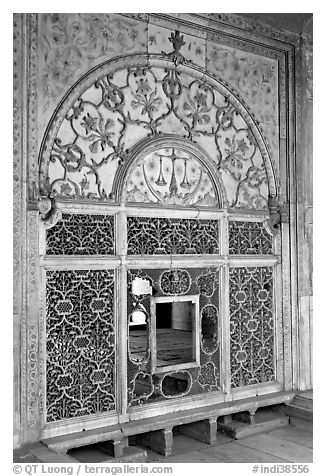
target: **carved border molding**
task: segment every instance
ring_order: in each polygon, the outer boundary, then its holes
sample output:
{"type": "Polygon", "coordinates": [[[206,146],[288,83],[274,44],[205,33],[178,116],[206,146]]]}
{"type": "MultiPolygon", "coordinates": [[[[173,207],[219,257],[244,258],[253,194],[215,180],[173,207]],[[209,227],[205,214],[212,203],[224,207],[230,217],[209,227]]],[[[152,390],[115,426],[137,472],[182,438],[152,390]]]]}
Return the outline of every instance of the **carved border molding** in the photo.
{"type": "MultiPolygon", "coordinates": [[[[254,41],[261,40],[266,41],[268,45],[275,47],[279,46],[285,43],[296,46],[299,42],[299,36],[291,32],[286,32],[266,24],[261,21],[255,21],[250,18],[231,13],[197,13],[193,14],[183,13],[161,14],[157,13],[151,13],[148,18],[150,23],[152,18],[163,18],[180,22],[195,23],[197,28],[203,28],[207,31],[212,30],[219,30],[227,34],[232,34],[254,41]]],[[[123,14],[133,16],[135,19],[137,14],[123,14]]],[[[139,18],[137,19],[145,20],[145,18],[139,18]]],[[[286,44],[282,46],[286,49],[286,44]]]]}
{"type": "Polygon", "coordinates": [[[29,197],[34,196],[38,189],[38,169],[37,165],[38,145],[38,60],[38,14],[28,14],[28,30],[29,34],[28,43],[28,52],[29,50],[28,65],[29,88],[28,95],[28,125],[29,129],[28,134],[28,173],[29,197]]]}
{"type": "Polygon", "coordinates": [[[26,320],[24,314],[23,274],[26,267],[24,260],[22,232],[24,228],[25,219],[23,206],[24,200],[24,188],[22,187],[25,177],[23,169],[23,138],[24,104],[23,100],[24,90],[24,56],[23,52],[24,36],[24,32],[23,15],[14,13],[13,18],[13,131],[13,252],[13,302],[14,324],[15,334],[17,342],[13,341],[14,347],[14,378],[15,380],[13,409],[16,414],[14,420],[14,445],[20,446],[22,437],[21,432],[22,423],[26,410],[24,403],[26,393],[25,388],[22,384],[26,379],[25,369],[23,355],[20,350],[26,348],[26,320]]]}

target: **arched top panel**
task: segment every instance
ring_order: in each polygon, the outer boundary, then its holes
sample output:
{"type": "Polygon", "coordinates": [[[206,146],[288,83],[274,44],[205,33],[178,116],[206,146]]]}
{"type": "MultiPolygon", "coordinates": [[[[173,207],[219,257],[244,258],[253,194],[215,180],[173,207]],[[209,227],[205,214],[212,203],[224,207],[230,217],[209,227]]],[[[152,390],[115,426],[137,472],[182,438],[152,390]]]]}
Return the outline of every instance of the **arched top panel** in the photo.
{"type": "Polygon", "coordinates": [[[221,208],[225,202],[224,188],[218,171],[215,164],[201,147],[188,140],[172,134],[153,137],[140,142],[132,149],[127,160],[116,174],[112,189],[112,194],[119,202],[165,205],[197,206],[221,208]]]}
{"type": "Polygon", "coordinates": [[[40,194],[74,200],[93,200],[109,202],[125,201],[148,203],[176,203],[180,205],[248,208],[253,209],[266,209],[268,196],[277,196],[273,169],[265,140],[253,116],[234,91],[201,69],[192,65],[177,64],[165,55],[131,55],[111,60],[93,69],[78,81],[61,102],[54,114],[46,131],[40,153],[40,194]]]}

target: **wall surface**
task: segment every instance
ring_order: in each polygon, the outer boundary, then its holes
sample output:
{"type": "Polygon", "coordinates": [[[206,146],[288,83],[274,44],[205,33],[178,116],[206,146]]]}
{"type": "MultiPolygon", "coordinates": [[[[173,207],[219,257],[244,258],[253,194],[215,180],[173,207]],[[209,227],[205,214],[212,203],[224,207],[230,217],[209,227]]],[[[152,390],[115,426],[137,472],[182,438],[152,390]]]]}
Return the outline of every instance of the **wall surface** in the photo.
{"type": "Polygon", "coordinates": [[[285,343],[293,357],[284,361],[289,375],[285,387],[305,389],[312,386],[311,358],[312,326],[312,34],[308,26],[301,36],[274,29],[235,15],[213,14],[193,15],[183,14],[165,15],[143,14],[48,14],[14,14],[14,21],[14,296],[14,446],[39,439],[41,427],[38,415],[43,411],[40,390],[44,377],[44,369],[37,363],[44,352],[43,331],[39,318],[45,303],[40,302],[39,287],[40,280],[38,242],[38,179],[38,154],[51,117],[72,86],[91,69],[107,60],[124,55],[168,52],[173,49],[169,37],[174,30],[181,30],[186,44],[182,51],[184,57],[218,79],[247,105],[262,132],[275,174],[282,217],[284,221],[283,250],[292,256],[290,265],[283,267],[288,284],[284,288],[284,316],[289,315],[293,322],[285,330],[285,343]],[[293,63],[295,58],[296,67],[294,79],[293,63]],[[296,128],[296,140],[293,132],[296,128]]]}
{"type": "Polygon", "coordinates": [[[298,75],[301,79],[301,85],[298,89],[298,143],[297,182],[298,250],[298,275],[299,315],[300,355],[299,362],[300,368],[299,389],[313,388],[312,355],[312,340],[313,324],[312,320],[313,270],[313,237],[312,233],[313,219],[313,129],[313,88],[312,81],[313,65],[312,18],[306,25],[302,34],[300,46],[298,50],[299,66],[298,75]]]}

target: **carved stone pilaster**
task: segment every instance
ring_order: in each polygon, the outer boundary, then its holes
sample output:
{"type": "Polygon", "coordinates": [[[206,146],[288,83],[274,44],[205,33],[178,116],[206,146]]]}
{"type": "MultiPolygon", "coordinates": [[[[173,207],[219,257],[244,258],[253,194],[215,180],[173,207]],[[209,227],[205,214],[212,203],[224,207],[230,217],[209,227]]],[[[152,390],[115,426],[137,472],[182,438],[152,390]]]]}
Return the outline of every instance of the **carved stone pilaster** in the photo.
{"type": "Polygon", "coordinates": [[[23,14],[14,14],[13,19],[13,53],[14,57],[13,68],[13,291],[14,335],[13,347],[14,355],[14,400],[13,405],[14,415],[14,447],[19,446],[21,439],[20,431],[21,423],[20,407],[21,395],[21,391],[20,387],[23,375],[20,369],[20,352],[23,342],[21,335],[22,307],[23,303],[23,287],[22,280],[24,263],[22,247],[23,246],[24,214],[24,187],[21,185],[24,183],[23,150],[22,142],[24,109],[22,88],[24,72],[23,38],[24,40],[23,18],[23,14]]]}
{"type": "Polygon", "coordinates": [[[38,117],[38,92],[39,88],[38,81],[38,18],[39,14],[33,14],[27,15],[28,39],[28,85],[29,89],[28,94],[28,136],[27,140],[28,162],[28,180],[29,184],[33,184],[38,188],[38,117]]]}
{"type": "Polygon", "coordinates": [[[35,440],[39,438],[40,426],[40,419],[39,412],[41,383],[39,379],[39,347],[40,343],[39,326],[39,266],[38,243],[38,211],[34,210],[29,210],[27,220],[27,310],[26,331],[27,335],[26,350],[26,410],[27,408],[26,420],[28,435],[26,435],[27,440],[35,440]]]}

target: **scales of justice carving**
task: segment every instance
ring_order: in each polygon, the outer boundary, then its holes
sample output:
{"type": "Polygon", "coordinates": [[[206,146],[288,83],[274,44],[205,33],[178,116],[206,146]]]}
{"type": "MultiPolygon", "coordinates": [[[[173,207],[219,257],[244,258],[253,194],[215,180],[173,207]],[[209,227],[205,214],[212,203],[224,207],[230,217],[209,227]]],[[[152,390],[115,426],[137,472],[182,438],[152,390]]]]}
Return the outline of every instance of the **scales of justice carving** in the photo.
{"type": "Polygon", "coordinates": [[[216,206],[218,202],[215,193],[212,183],[207,173],[195,158],[188,153],[174,148],[165,148],[151,153],[138,163],[129,175],[126,185],[127,190],[126,201],[131,202],[149,202],[170,204],[187,205],[216,206]]]}
{"type": "Polygon", "coordinates": [[[127,174],[127,201],[144,203],[148,202],[194,206],[214,206],[218,202],[215,191],[218,181],[225,191],[225,205],[231,207],[259,209],[268,209],[269,181],[272,173],[266,146],[254,122],[234,94],[221,83],[202,73],[199,80],[197,68],[185,60],[179,50],[185,46],[181,35],[171,35],[174,51],[154,58],[148,57],[118,61],[101,66],[97,74],[79,82],[71,91],[54,116],[44,141],[40,157],[40,194],[56,198],[92,200],[109,202],[121,200],[115,184],[123,179],[125,188],[126,182],[124,172],[134,150],[141,142],[161,138],[161,143],[137,164],[136,169],[132,163],[133,175],[127,174]],[[183,140],[202,153],[190,153],[171,141],[171,133],[175,138],[183,140]]]}

